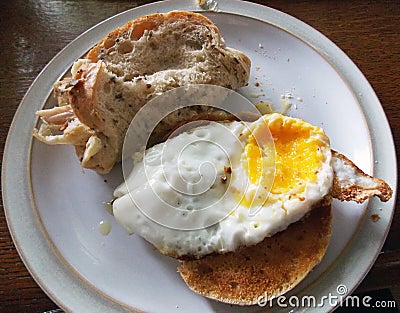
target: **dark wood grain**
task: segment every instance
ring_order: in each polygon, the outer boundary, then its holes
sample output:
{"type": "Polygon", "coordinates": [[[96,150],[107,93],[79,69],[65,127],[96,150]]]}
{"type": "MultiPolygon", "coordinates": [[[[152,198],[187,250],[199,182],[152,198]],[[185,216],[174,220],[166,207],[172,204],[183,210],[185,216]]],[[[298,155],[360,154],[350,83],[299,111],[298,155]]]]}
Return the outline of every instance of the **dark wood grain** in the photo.
{"type": "MultiPolygon", "coordinates": [[[[0,54],[1,58],[0,83],[0,154],[1,160],[8,130],[19,103],[34,79],[55,54],[82,32],[104,19],[125,10],[151,1],[131,1],[93,0],[79,1],[67,0],[29,1],[0,1],[0,54]]],[[[400,43],[400,1],[331,1],[327,0],[313,1],[301,1],[281,0],[279,1],[257,1],[297,17],[317,29],[338,45],[358,66],[372,85],[383,106],[392,129],[396,147],[400,147],[400,43]]],[[[40,312],[58,308],[55,304],[47,297],[33,280],[18,256],[8,230],[1,201],[0,220],[0,312],[40,312]]],[[[393,223],[382,253],[366,278],[357,291],[363,291],[400,285],[400,208],[397,202],[393,223]]],[[[399,149],[396,156],[400,159],[399,149]]],[[[399,168],[393,170],[399,172],[399,168]]]]}

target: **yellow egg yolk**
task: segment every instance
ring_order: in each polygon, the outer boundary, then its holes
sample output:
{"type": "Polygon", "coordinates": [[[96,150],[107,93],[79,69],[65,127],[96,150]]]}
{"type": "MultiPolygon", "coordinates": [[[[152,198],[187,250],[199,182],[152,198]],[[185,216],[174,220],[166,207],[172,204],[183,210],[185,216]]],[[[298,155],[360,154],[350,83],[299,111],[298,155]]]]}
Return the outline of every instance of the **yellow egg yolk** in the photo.
{"type": "MultiPolygon", "coordinates": [[[[312,125],[300,120],[283,116],[283,115],[272,114],[266,117],[265,121],[273,138],[275,149],[275,175],[271,190],[271,194],[282,194],[290,191],[301,192],[304,190],[306,182],[312,182],[316,180],[318,171],[321,166],[324,157],[319,150],[321,146],[325,145],[328,140],[323,132],[321,128],[312,125]]],[[[260,147],[257,143],[253,136],[249,136],[245,149],[247,161],[246,168],[250,184],[262,184],[263,172],[267,169],[263,168],[264,162],[263,155],[267,157],[273,152],[269,147],[265,146],[260,147]]]]}
{"type": "Polygon", "coordinates": [[[319,150],[324,143],[316,137],[317,134],[325,137],[321,129],[299,120],[291,119],[282,119],[268,125],[275,143],[275,177],[271,192],[275,194],[287,192],[298,188],[303,189],[305,182],[312,182],[316,180],[318,171],[323,161],[323,156],[319,150]]]}

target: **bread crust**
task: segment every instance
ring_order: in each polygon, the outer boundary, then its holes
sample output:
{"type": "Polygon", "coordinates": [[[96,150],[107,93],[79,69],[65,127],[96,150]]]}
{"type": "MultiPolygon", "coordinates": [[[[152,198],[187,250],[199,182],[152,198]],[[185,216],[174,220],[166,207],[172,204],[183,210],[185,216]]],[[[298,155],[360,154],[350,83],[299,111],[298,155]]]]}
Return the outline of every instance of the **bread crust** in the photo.
{"type": "Polygon", "coordinates": [[[93,62],[98,62],[102,54],[101,49],[107,49],[114,44],[117,39],[125,34],[129,34],[131,40],[137,40],[141,38],[146,30],[148,31],[157,29],[161,25],[165,23],[173,22],[180,19],[186,20],[196,24],[208,25],[208,27],[213,28],[215,32],[219,33],[218,29],[213,22],[203,15],[197,13],[184,11],[174,11],[166,13],[156,13],[143,16],[129,22],[111,32],[89,51],[86,57],[93,62]]]}
{"type": "Polygon", "coordinates": [[[381,179],[370,176],[365,173],[355,165],[352,161],[342,154],[332,150],[332,159],[340,163],[333,162],[334,176],[332,189],[330,194],[335,198],[342,201],[354,201],[358,203],[361,203],[374,196],[376,196],[383,202],[390,200],[393,192],[389,185],[381,179]],[[348,177],[345,175],[340,175],[339,172],[344,167],[349,168],[352,172],[352,177],[348,177]]]}
{"type": "Polygon", "coordinates": [[[228,303],[242,305],[250,305],[255,304],[259,301],[264,301],[272,299],[288,291],[298,284],[322,259],[328,246],[331,234],[331,197],[327,196],[311,210],[309,214],[301,220],[289,226],[286,230],[265,239],[257,245],[242,248],[238,251],[217,255],[210,255],[198,260],[187,260],[181,261],[178,271],[190,289],[206,297],[228,303]]]}
{"type": "Polygon", "coordinates": [[[104,68],[104,64],[100,62],[89,64],[78,81],[70,91],[68,100],[72,107],[75,114],[79,120],[89,127],[98,129],[102,126],[102,121],[96,109],[97,105],[96,96],[96,91],[98,88],[99,71],[100,71],[104,68]]]}

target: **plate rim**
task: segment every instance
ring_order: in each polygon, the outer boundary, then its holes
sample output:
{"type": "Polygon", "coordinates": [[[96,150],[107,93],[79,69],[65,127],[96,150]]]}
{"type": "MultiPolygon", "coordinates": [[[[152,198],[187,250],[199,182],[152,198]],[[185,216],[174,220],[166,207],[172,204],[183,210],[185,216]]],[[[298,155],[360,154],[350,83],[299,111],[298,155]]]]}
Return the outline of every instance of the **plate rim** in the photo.
{"type": "MultiPolygon", "coordinates": [[[[103,298],[97,290],[92,290],[86,281],[82,282],[79,273],[71,274],[72,267],[68,265],[62,257],[58,255],[57,250],[47,236],[36,209],[31,210],[30,215],[22,216],[12,209],[25,206],[28,202],[30,209],[35,207],[30,181],[30,155],[32,139],[25,130],[25,136],[16,136],[18,121],[28,121],[27,130],[31,130],[38,120],[31,118],[38,107],[32,106],[28,111],[27,104],[35,88],[40,90],[38,98],[50,92],[53,80],[45,78],[49,72],[65,73],[65,63],[59,61],[65,53],[69,53],[68,59],[76,59],[86,51],[75,48],[79,46],[90,47],[110,31],[110,27],[121,25],[120,20],[124,20],[128,15],[132,19],[136,17],[155,12],[165,12],[173,10],[183,10],[203,12],[195,3],[182,0],[167,0],[144,5],[116,14],[92,27],[80,35],[59,52],[43,69],[33,82],[21,101],[15,114],[8,133],[4,150],[2,168],[2,191],[4,208],[7,224],[15,246],[28,271],[45,293],[62,308],[72,310],[88,306],[103,310],[122,311],[132,310],[111,299],[103,298]],[[37,244],[55,270],[52,276],[47,273],[49,264],[38,261],[33,248],[37,244]],[[12,163],[6,161],[17,154],[22,158],[12,163]],[[98,38],[86,41],[96,28],[98,38]],[[66,293],[60,286],[69,285],[71,289],[66,293]],[[22,181],[23,195],[17,188],[22,181]],[[25,172],[18,170],[22,164],[25,172]],[[73,296],[79,294],[79,301],[73,296]],[[63,66],[64,71],[58,71],[63,66]],[[76,52],[71,55],[71,50],[76,52]],[[36,244],[32,244],[32,238],[36,244]]],[[[368,219],[374,207],[382,207],[383,205],[374,199],[370,200],[365,215],[352,239],[336,261],[317,280],[314,286],[307,288],[315,291],[320,290],[320,284],[329,285],[332,278],[350,276],[339,268],[339,264],[346,264],[353,270],[351,255],[356,251],[365,252],[361,257],[369,259],[367,266],[359,266],[357,273],[358,279],[355,283],[345,279],[349,295],[357,287],[374,263],[384,243],[393,217],[397,186],[397,171],[389,172],[387,164],[392,164],[397,169],[397,163],[392,133],[385,113],[373,89],[363,74],[344,52],[325,36],[309,25],[287,14],[263,5],[237,0],[218,0],[218,9],[224,13],[237,14],[262,21],[275,26],[297,37],[321,54],[340,75],[354,94],[364,114],[371,134],[373,158],[380,161],[374,164],[374,174],[387,180],[393,189],[394,197],[384,206],[392,208],[390,214],[385,214],[378,224],[374,224],[375,230],[379,230],[380,240],[370,243],[367,250],[357,238],[368,237],[371,225],[368,219]],[[382,146],[378,149],[378,139],[383,135],[387,136],[382,146]],[[374,255],[369,254],[364,251],[376,251],[374,255]],[[371,123],[378,118],[381,123],[371,123]]],[[[327,312],[325,308],[315,308],[315,312],[327,312]]]]}

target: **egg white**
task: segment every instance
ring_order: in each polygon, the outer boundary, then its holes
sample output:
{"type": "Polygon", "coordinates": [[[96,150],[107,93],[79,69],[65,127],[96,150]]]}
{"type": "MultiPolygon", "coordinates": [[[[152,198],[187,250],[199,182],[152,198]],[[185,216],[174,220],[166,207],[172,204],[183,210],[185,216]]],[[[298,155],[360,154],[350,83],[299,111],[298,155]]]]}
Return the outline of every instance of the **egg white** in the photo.
{"type": "Polygon", "coordinates": [[[301,191],[270,194],[274,180],[275,168],[273,149],[273,140],[266,124],[276,121],[282,121],[286,118],[276,113],[262,117],[253,123],[238,122],[224,123],[212,123],[181,134],[147,150],[142,159],[137,161],[126,182],[120,185],[114,192],[113,212],[116,219],[130,234],[135,233],[150,242],[161,252],[175,257],[190,256],[198,258],[211,253],[221,253],[235,250],[239,247],[257,244],[265,238],[285,229],[292,223],[300,219],[319,201],[329,192],[332,182],[333,173],[330,165],[331,157],[329,143],[324,135],[319,133],[312,134],[312,138],[321,142],[320,154],[322,160],[315,181],[304,181],[304,187],[301,191]],[[250,182],[246,159],[245,148],[249,141],[255,139],[264,150],[260,150],[263,158],[259,164],[262,168],[261,175],[256,182],[250,182]]]}

